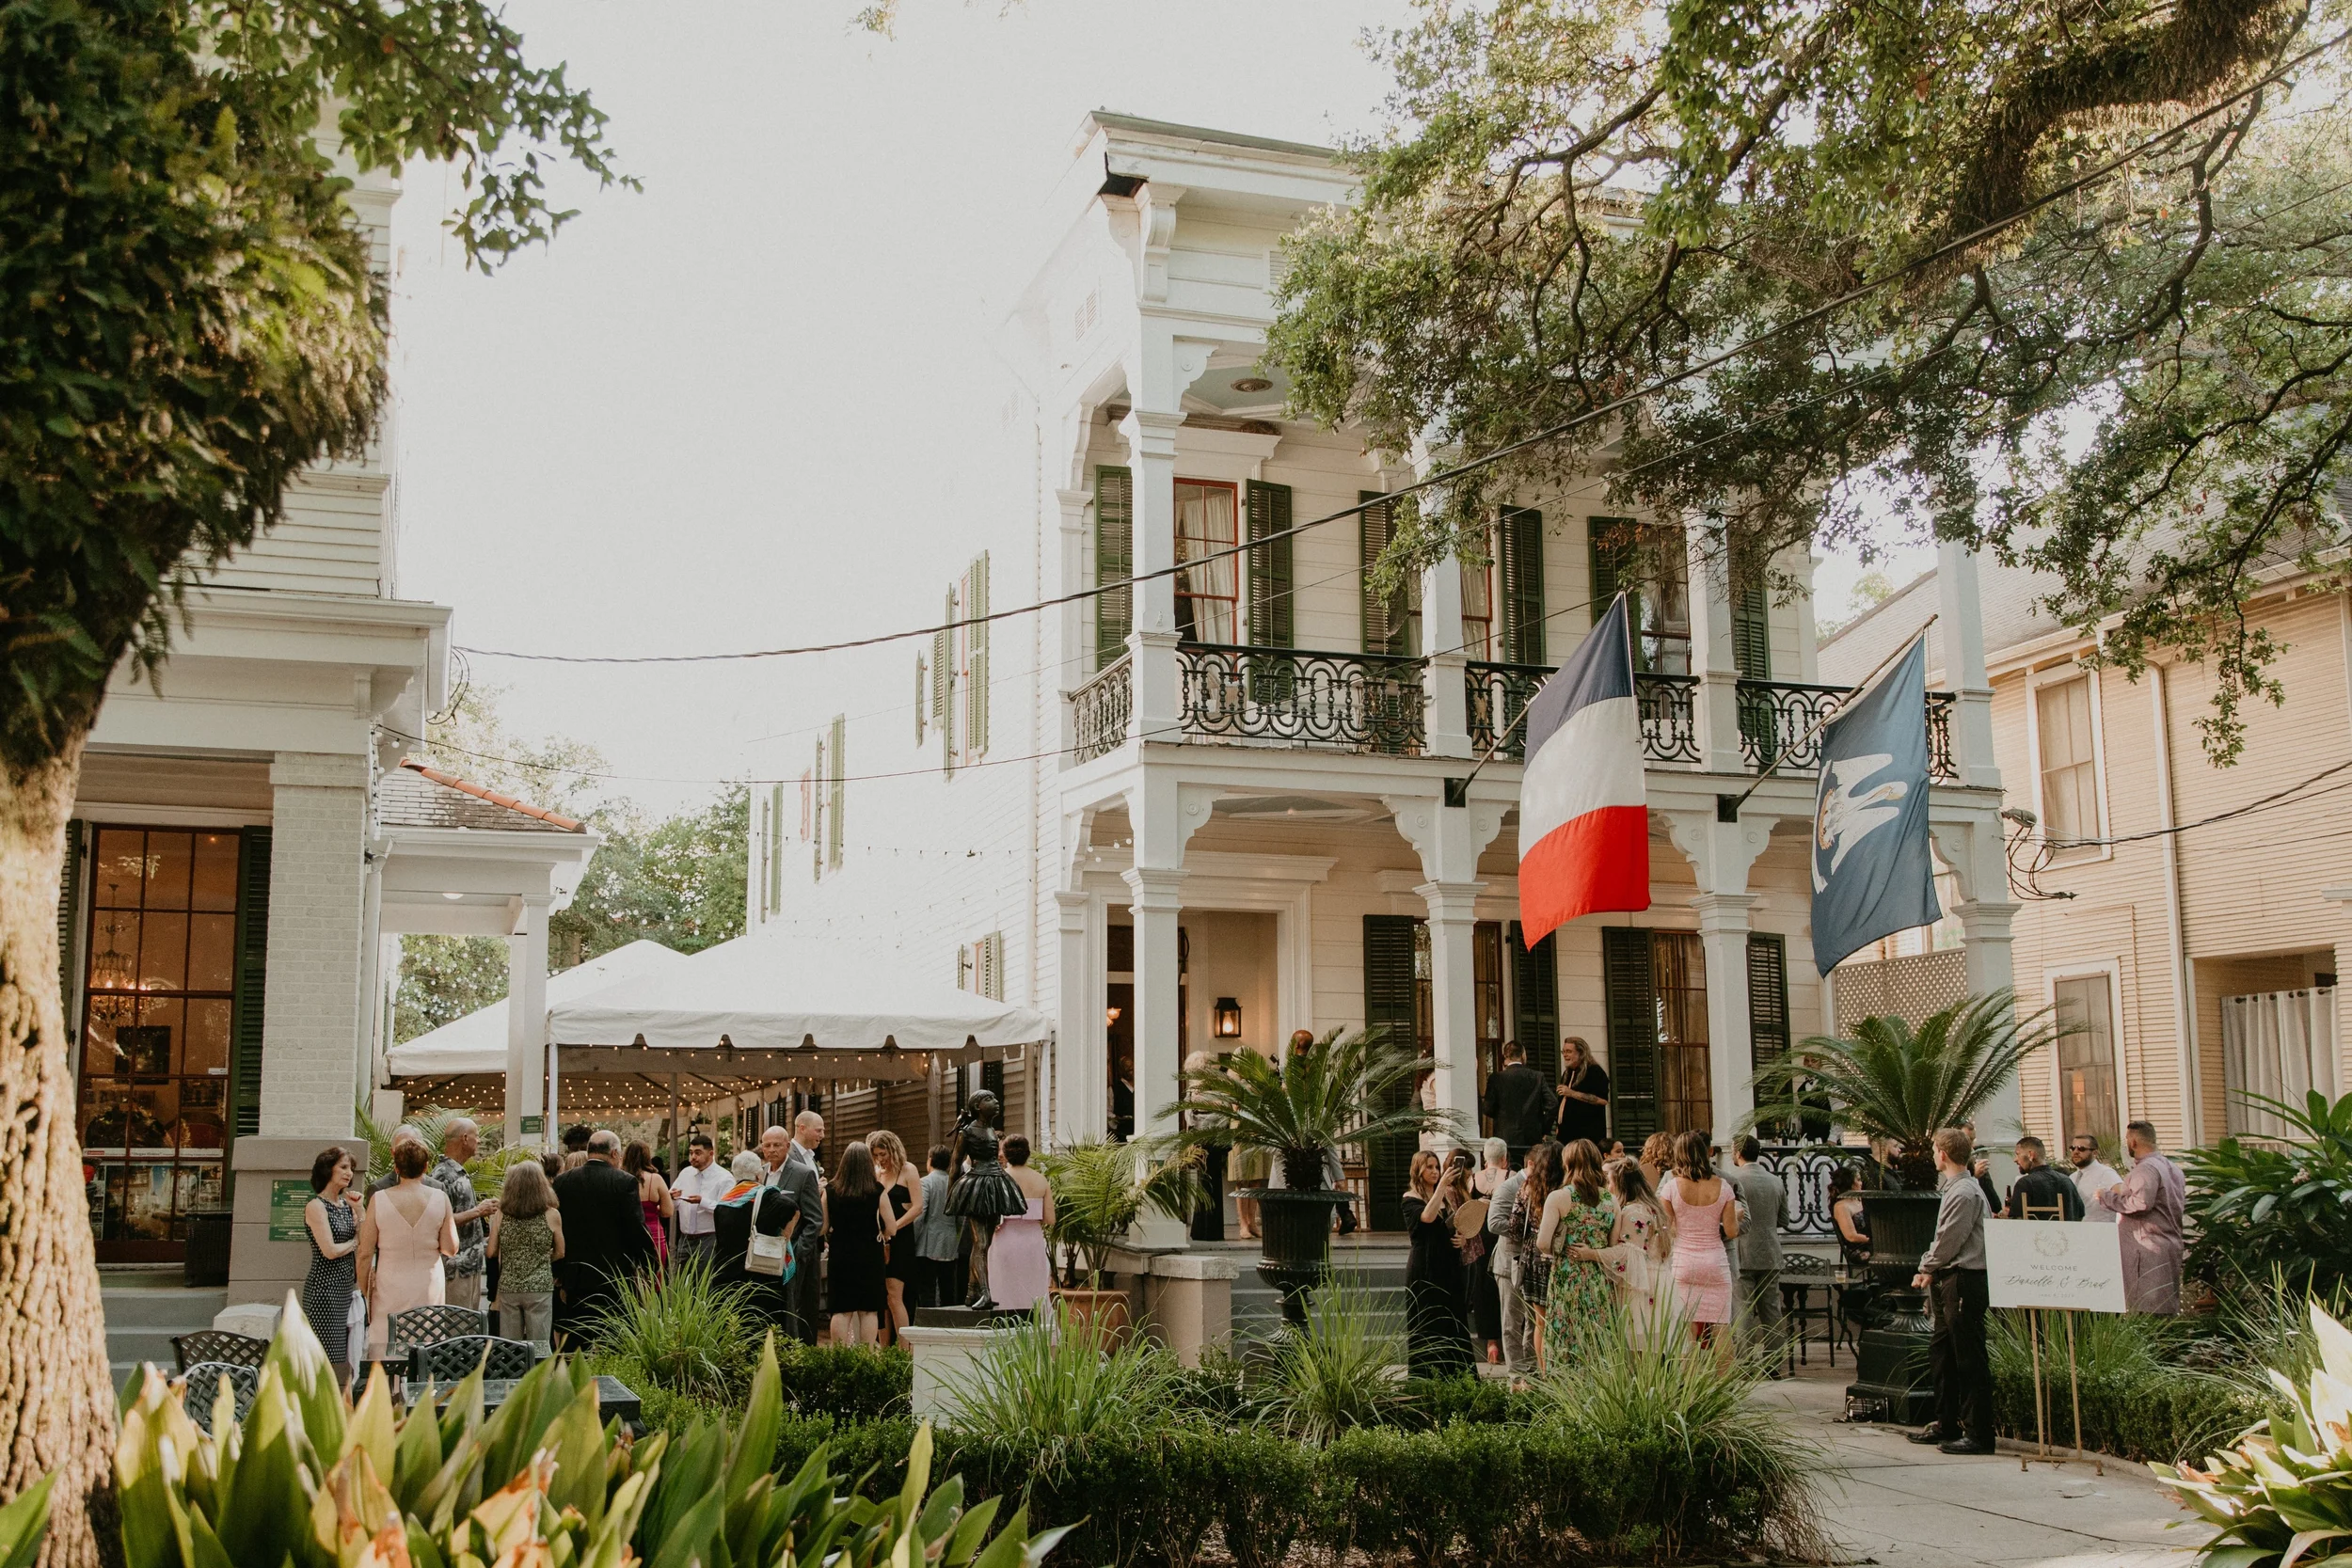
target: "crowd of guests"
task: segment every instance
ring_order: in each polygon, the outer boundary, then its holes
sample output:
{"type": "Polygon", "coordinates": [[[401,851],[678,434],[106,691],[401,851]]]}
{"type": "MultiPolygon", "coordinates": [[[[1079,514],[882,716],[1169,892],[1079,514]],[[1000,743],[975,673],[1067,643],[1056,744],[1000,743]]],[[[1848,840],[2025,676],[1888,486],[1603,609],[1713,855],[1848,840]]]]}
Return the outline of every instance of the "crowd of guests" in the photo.
{"type": "Polygon", "coordinates": [[[487,1310],[500,1337],[530,1341],[542,1352],[590,1341],[629,1281],[691,1267],[746,1288],[759,1315],[809,1344],[826,1328],[836,1344],[887,1345],[917,1307],[961,1303],[976,1245],[1000,1307],[1027,1307],[1051,1283],[1044,1229],[1052,1221],[1052,1196],[1022,1136],[1004,1137],[985,1169],[943,1143],[917,1168],[898,1136],[884,1129],[846,1146],[824,1174],[825,1119],[811,1109],[723,1163],[709,1134],[691,1135],[684,1166],[672,1173],[647,1144],[582,1124],[567,1130],[562,1149],[508,1164],[494,1196],[478,1194],[469,1166],[482,1150],[478,1125],[462,1117],[444,1124],[437,1152],[412,1125],[394,1130],[389,1168],[358,1192],[355,1155],[335,1146],[316,1156],[305,1218],[313,1258],[300,1294],[305,1315],[333,1361],[354,1367],[385,1356],[392,1315],[417,1307],[447,1305],[487,1310]],[[955,1185],[983,1187],[1001,1176],[1009,1196],[985,1227],[959,1213],[955,1185]]]}

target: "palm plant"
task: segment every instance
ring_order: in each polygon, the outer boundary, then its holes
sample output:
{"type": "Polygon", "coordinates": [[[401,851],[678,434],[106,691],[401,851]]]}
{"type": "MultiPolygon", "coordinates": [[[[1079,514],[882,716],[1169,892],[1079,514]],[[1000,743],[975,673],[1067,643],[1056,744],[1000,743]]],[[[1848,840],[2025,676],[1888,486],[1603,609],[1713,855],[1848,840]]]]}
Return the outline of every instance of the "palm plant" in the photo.
{"type": "Polygon", "coordinates": [[[2311,1089],[2300,1105],[2247,1093],[2239,1098],[2285,1124],[2288,1133],[2276,1142],[2226,1137],[2216,1147],[2192,1150],[2183,1157],[2194,1241],[2188,1259],[2193,1274],[2220,1284],[2240,1274],[2256,1279],[2275,1269],[2294,1287],[2329,1293],[2352,1282],[2352,1093],[2331,1102],[2324,1093],[2311,1089]]]}
{"type": "Polygon", "coordinates": [[[1147,1212],[1179,1221],[1188,1221],[1204,1198],[1205,1190],[1193,1161],[1167,1139],[1141,1139],[1120,1144],[1093,1139],[1068,1145],[1039,1159],[1054,1196],[1055,1218],[1047,1236],[1057,1254],[1067,1247],[1084,1259],[1089,1288],[1098,1290],[1110,1250],[1147,1212]]]}
{"type": "Polygon", "coordinates": [[[1381,1425],[1406,1399],[1392,1370],[1405,1350],[1393,1321],[1378,1312],[1367,1293],[1354,1287],[1336,1284],[1318,1293],[1300,1323],[1289,1327],[1274,1341],[1264,1381],[1263,1418],[1292,1436],[1315,1446],[1326,1445],[1350,1427],[1381,1425]]]}
{"type": "Polygon", "coordinates": [[[1336,1029],[1282,1066],[1252,1050],[1236,1051],[1228,1060],[1184,1072],[1184,1097],[1165,1115],[1184,1114],[1188,1124],[1179,1137],[1187,1147],[1227,1143],[1238,1149],[1263,1149],[1279,1165],[1286,1188],[1302,1192],[1322,1189],[1326,1150],[1435,1132],[1460,1133],[1451,1114],[1420,1105],[1411,1090],[1426,1065],[1411,1049],[1393,1040],[1384,1026],[1346,1035],[1336,1029]]]}
{"type": "Polygon", "coordinates": [[[2032,1053],[2070,1031],[2048,1012],[2019,1018],[2013,991],[2004,989],[1965,999],[1920,1021],[1916,1027],[1895,1016],[1860,1020],[1851,1039],[1814,1036],[1756,1073],[1757,1110],[1747,1123],[1780,1117],[1790,1102],[1826,1100],[1848,1129],[1898,1145],[1891,1164],[1907,1187],[1922,1190],[1933,1187],[1932,1138],[1937,1131],[1971,1121],[2032,1053]]]}

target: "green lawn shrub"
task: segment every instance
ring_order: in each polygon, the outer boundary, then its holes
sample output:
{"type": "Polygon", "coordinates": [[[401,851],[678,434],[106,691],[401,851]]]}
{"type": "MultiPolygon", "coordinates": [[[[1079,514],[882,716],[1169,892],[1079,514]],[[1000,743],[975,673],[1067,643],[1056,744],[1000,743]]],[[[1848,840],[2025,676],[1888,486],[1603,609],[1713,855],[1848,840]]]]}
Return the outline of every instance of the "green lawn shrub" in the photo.
{"type": "MultiPolygon", "coordinates": [[[[2135,1461],[2161,1463],[2196,1458],[2228,1443],[2265,1414],[2261,1398],[2246,1381],[2205,1369],[2215,1361],[2191,1326],[2178,1320],[2137,1315],[2077,1314],[2074,1325],[2074,1389],[2070,1389],[2065,1333],[2053,1315],[2044,1314],[2041,1355],[2048,1438],[2055,1445],[2071,1447],[2074,1439],[2074,1393],[2079,1391],[2082,1448],[2135,1461]]],[[[2032,1351],[2023,1312],[1995,1312],[1990,1333],[1997,1428],[2003,1435],[2029,1441],[2037,1435],[2032,1351]]]]}

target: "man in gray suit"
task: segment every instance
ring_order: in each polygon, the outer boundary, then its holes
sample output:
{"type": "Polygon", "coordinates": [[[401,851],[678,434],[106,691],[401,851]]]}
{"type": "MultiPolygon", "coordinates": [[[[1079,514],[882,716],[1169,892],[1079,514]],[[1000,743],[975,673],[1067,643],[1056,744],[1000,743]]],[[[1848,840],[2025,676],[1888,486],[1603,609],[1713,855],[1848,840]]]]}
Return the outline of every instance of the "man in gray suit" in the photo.
{"type": "Polygon", "coordinates": [[[1782,1366],[1784,1314],[1778,1280],[1785,1261],[1778,1231],[1785,1216],[1786,1194],[1780,1178],[1760,1164],[1761,1148],[1759,1139],[1749,1133],[1737,1139],[1731,1182],[1748,1211],[1737,1241],[1740,1281],[1738,1314],[1742,1336],[1753,1346],[1761,1346],[1773,1356],[1773,1375],[1785,1375],[1782,1366]]]}
{"type": "Polygon", "coordinates": [[[771,1126],[761,1135],[759,1152],[768,1168],[762,1183],[777,1190],[794,1201],[800,1219],[794,1234],[795,1276],[787,1288],[790,1330],[804,1345],[817,1343],[820,1307],[819,1275],[825,1227],[823,1186],[813,1154],[796,1145],[791,1133],[780,1126],[771,1126]]]}

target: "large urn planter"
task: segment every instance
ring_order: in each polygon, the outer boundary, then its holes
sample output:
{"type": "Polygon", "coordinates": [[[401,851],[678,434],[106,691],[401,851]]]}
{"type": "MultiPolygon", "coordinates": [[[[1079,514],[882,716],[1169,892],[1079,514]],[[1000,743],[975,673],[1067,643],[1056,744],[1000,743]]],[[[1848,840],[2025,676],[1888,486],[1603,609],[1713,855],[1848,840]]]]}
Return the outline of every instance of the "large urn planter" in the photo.
{"type": "Polygon", "coordinates": [[[1352,1201],[1351,1195],[1342,1191],[1265,1188],[1258,1193],[1262,1252],[1257,1273],[1280,1294],[1284,1317],[1294,1323],[1304,1324],[1306,1292],[1330,1277],[1330,1235],[1336,1210],[1352,1201]]]}
{"type": "Polygon", "coordinates": [[[1129,1292],[1117,1290],[1070,1288],[1055,1286],[1051,1292],[1054,1301],[1065,1311],[1073,1331],[1088,1334],[1102,1350],[1110,1351],[1125,1343],[1131,1335],[1133,1323],[1129,1292]]]}
{"type": "Polygon", "coordinates": [[[1863,1209],[1871,1238],[1870,1272],[1873,1277],[1876,1321],[1865,1328],[1858,1344],[1856,1378],[1847,1390],[1849,1411],[1861,1418],[1915,1425],[1926,1422],[1934,1411],[1929,1354],[1931,1329],[1926,1314],[1925,1292],[1912,1286],[1921,1258],[1932,1243],[1941,1199],[1934,1192],[1889,1191],[1863,1194],[1863,1209]]]}

